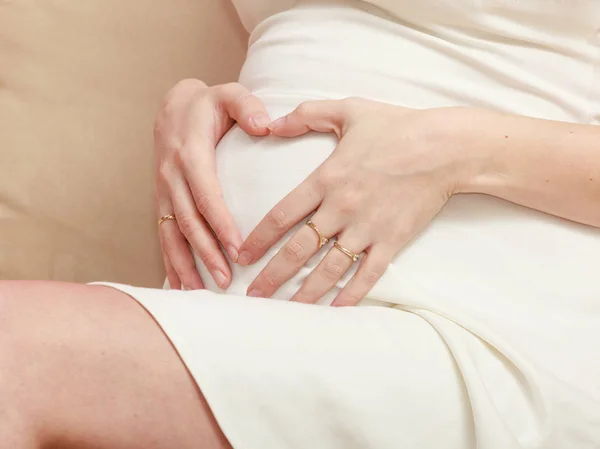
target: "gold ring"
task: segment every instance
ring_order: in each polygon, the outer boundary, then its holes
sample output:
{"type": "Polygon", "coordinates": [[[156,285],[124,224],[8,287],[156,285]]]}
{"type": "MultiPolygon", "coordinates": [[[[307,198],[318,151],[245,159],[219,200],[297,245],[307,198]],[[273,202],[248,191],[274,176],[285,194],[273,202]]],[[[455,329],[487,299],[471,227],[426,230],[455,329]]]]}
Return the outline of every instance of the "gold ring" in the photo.
{"type": "Polygon", "coordinates": [[[163,222],[170,220],[176,220],[176,219],[175,215],[171,214],[166,214],[168,215],[165,215],[158,220],[158,224],[159,226],[162,225],[163,222]]]}
{"type": "Polygon", "coordinates": [[[315,224],[314,224],[310,219],[306,221],[306,225],[307,225],[317,233],[319,239],[319,243],[318,248],[320,249],[326,244],[329,242],[329,238],[324,237],[319,230],[315,224]]]}
{"type": "Polygon", "coordinates": [[[341,251],[342,252],[347,256],[353,260],[354,263],[358,260],[360,255],[353,252],[342,246],[341,246],[337,241],[333,243],[334,247],[341,251]]]}

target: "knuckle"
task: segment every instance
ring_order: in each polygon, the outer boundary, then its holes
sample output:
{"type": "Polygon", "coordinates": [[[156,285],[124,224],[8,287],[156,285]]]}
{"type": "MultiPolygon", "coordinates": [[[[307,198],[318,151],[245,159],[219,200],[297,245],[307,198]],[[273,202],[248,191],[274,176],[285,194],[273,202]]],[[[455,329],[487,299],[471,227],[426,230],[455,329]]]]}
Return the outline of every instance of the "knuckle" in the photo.
{"type": "Polygon", "coordinates": [[[221,254],[215,251],[199,249],[198,254],[199,257],[207,268],[214,268],[219,266],[221,261],[221,254]]]}
{"type": "Polygon", "coordinates": [[[193,285],[195,276],[194,271],[196,270],[195,266],[186,266],[182,271],[181,269],[181,273],[178,273],[178,276],[184,288],[189,289],[191,290],[192,288],[187,286],[193,285]]]}
{"type": "Polygon", "coordinates": [[[303,289],[300,289],[295,295],[295,301],[302,303],[313,303],[314,301],[314,295],[310,294],[310,293],[303,289]]]}
{"type": "Polygon", "coordinates": [[[200,80],[191,78],[187,78],[179,81],[172,87],[167,92],[164,96],[161,106],[161,109],[167,108],[171,105],[179,102],[188,100],[192,94],[208,87],[200,80]]]}
{"type": "Polygon", "coordinates": [[[178,285],[180,285],[182,281],[175,269],[171,267],[166,271],[167,279],[168,279],[170,288],[174,288],[178,285]]]}
{"type": "Polygon", "coordinates": [[[328,188],[340,185],[345,181],[346,176],[346,172],[340,167],[335,164],[327,163],[323,164],[318,173],[318,178],[321,184],[328,188]]]}
{"type": "Polygon", "coordinates": [[[180,231],[187,237],[193,235],[198,229],[198,224],[196,218],[190,215],[184,214],[177,217],[177,221],[180,231]]]}
{"type": "Polygon", "coordinates": [[[236,82],[232,82],[223,84],[212,87],[212,90],[218,102],[224,101],[228,101],[234,98],[234,96],[239,94],[241,85],[236,82]]]}
{"type": "Polygon", "coordinates": [[[163,183],[168,184],[171,177],[171,169],[170,164],[166,163],[165,161],[161,161],[158,165],[157,172],[158,180],[163,183]]]}
{"type": "Polygon", "coordinates": [[[204,190],[200,188],[195,188],[192,192],[196,205],[198,209],[201,213],[205,213],[209,209],[210,209],[213,203],[212,197],[209,193],[204,190]]]}
{"type": "Polygon", "coordinates": [[[249,237],[248,242],[252,249],[260,251],[266,246],[263,238],[256,235],[254,235],[249,237]]]}
{"type": "Polygon", "coordinates": [[[262,283],[270,289],[276,289],[279,285],[274,275],[270,273],[264,273],[261,277],[261,279],[262,283]]]}
{"type": "Polygon", "coordinates": [[[226,224],[222,223],[216,223],[211,225],[211,228],[214,233],[221,242],[224,238],[227,234],[228,228],[226,224]]]}
{"type": "Polygon", "coordinates": [[[213,89],[218,92],[223,93],[230,93],[234,92],[238,89],[239,85],[239,83],[235,82],[228,82],[216,86],[215,85],[213,89]]]}
{"type": "Polygon", "coordinates": [[[177,84],[173,87],[173,91],[177,90],[178,91],[182,90],[186,91],[194,91],[200,89],[206,88],[206,84],[199,79],[191,78],[185,78],[176,83],[177,84]]]}
{"type": "Polygon", "coordinates": [[[284,210],[278,207],[277,207],[268,212],[267,219],[272,226],[278,230],[283,230],[286,228],[287,224],[286,214],[284,210]]]}
{"type": "Polygon", "coordinates": [[[316,192],[318,192],[321,197],[325,196],[325,194],[329,186],[325,179],[326,178],[322,175],[322,171],[317,171],[316,176],[314,176],[313,180],[316,192]]]}
{"type": "Polygon", "coordinates": [[[344,272],[343,268],[339,262],[332,260],[326,260],[323,264],[321,271],[321,273],[326,279],[331,280],[336,280],[340,278],[344,272]]]}
{"type": "Polygon", "coordinates": [[[349,189],[341,192],[336,198],[336,207],[339,212],[344,215],[351,215],[357,212],[358,208],[359,200],[358,195],[353,191],[349,189]]]}
{"type": "Polygon", "coordinates": [[[347,305],[354,305],[358,304],[361,300],[362,298],[357,295],[356,293],[352,292],[347,292],[343,291],[340,293],[340,297],[339,299],[342,304],[347,305]]]}
{"type": "Polygon", "coordinates": [[[283,255],[286,260],[293,262],[301,262],[304,258],[305,253],[305,249],[301,243],[295,240],[290,240],[283,248],[283,255]]]}
{"type": "Polygon", "coordinates": [[[375,285],[379,279],[383,276],[384,272],[384,270],[376,268],[372,268],[370,269],[366,269],[362,276],[363,281],[366,285],[371,286],[375,285]]]}
{"type": "Polygon", "coordinates": [[[212,251],[208,252],[204,252],[202,256],[200,256],[200,260],[210,269],[218,267],[221,265],[221,256],[219,253],[212,251]]]}
{"type": "Polygon", "coordinates": [[[154,131],[154,151],[155,155],[160,156],[172,155],[180,151],[182,146],[182,140],[180,135],[170,130],[166,125],[154,131]]]}
{"type": "Polygon", "coordinates": [[[175,247],[174,243],[171,238],[165,237],[161,239],[161,244],[163,251],[163,253],[167,254],[170,258],[173,256],[175,247]]]}
{"type": "Polygon", "coordinates": [[[179,268],[179,275],[181,279],[184,283],[188,283],[192,278],[194,276],[194,272],[196,268],[194,261],[190,259],[181,264],[179,268]]]}
{"type": "Polygon", "coordinates": [[[163,99],[158,110],[157,111],[154,118],[154,128],[155,136],[160,136],[165,128],[166,128],[170,118],[174,115],[174,112],[176,108],[176,104],[174,90],[167,93],[163,99]]]}
{"type": "Polygon", "coordinates": [[[311,114],[314,109],[314,105],[313,102],[303,102],[296,108],[295,113],[297,116],[301,117],[305,117],[311,114]]]}
{"type": "Polygon", "coordinates": [[[166,120],[166,114],[164,109],[160,109],[156,115],[153,128],[153,137],[155,142],[163,140],[164,130],[165,126],[164,123],[166,120]]]}
{"type": "Polygon", "coordinates": [[[195,163],[196,153],[192,147],[188,144],[174,148],[173,152],[173,156],[176,163],[181,167],[189,167],[195,163]]]}
{"type": "Polygon", "coordinates": [[[214,92],[209,90],[205,93],[201,95],[197,96],[194,102],[194,109],[197,111],[202,111],[202,116],[198,118],[198,120],[207,119],[208,117],[206,114],[211,110],[214,114],[218,107],[218,99],[214,92]]]}
{"type": "Polygon", "coordinates": [[[251,105],[253,99],[253,95],[249,93],[244,93],[246,94],[239,95],[234,98],[233,103],[232,105],[234,109],[238,111],[242,111],[249,108],[251,105]]]}
{"type": "Polygon", "coordinates": [[[405,223],[395,227],[391,234],[391,241],[397,244],[401,245],[408,241],[413,233],[414,226],[410,223],[405,223]]]}
{"type": "Polygon", "coordinates": [[[159,121],[169,117],[176,110],[188,101],[196,93],[207,88],[206,84],[199,80],[190,78],[181,80],[174,85],[164,96],[155,119],[159,121]]]}
{"type": "Polygon", "coordinates": [[[196,268],[194,260],[191,254],[178,254],[177,256],[172,258],[171,263],[172,261],[173,268],[182,281],[188,280],[188,278],[196,268]]]}

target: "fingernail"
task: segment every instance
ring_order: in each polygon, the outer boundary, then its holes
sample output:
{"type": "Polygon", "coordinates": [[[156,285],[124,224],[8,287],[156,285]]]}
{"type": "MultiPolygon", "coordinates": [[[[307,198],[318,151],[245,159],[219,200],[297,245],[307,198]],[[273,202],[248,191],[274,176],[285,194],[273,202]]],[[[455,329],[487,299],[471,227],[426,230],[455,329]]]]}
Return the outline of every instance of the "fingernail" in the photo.
{"type": "Polygon", "coordinates": [[[241,265],[249,265],[252,261],[252,255],[251,253],[247,251],[243,251],[240,255],[238,259],[238,263],[241,265]]]}
{"type": "Polygon", "coordinates": [[[215,281],[219,287],[224,288],[226,287],[227,279],[227,278],[223,272],[216,270],[213,273],[213,277],[215,281]]]}
{"type": "Polygon", "coordinates": [[[230,245],[227,247],[227,251],[231,260],[235,263],[238,259],[238,252],[234,246],[230,245]]]}
{"type": "Polygon", "coordinates": [[[285,122],[287,118],[287,116],[284,116],[272,122],[268,127],[271,130],[273,130],[282,126],[285,122]]]}
{"type": "Polygon", "coordinates": [[[265,114],[261,114],[254,116],[250,117],[250,121],[253,126],[261,128],[265,128],[266,127],[270,124],[271,120],[269,116],[265,114]]]}
{"type": "Polygon", "coordinates": [[[248,293],[247,295],[250,297],[263,297],[263,296],[262,292],[258,289],[251,289],[248,293]]]}

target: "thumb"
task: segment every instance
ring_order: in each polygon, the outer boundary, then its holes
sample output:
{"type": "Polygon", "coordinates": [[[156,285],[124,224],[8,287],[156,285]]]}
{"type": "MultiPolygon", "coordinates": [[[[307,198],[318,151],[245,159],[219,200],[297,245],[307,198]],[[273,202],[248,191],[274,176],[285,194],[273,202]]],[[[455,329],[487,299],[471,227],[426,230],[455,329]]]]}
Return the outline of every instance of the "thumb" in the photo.
{"type": "Polygon", "coordinates": [[[270,124],[269,128],[272,134],[282,137],[294,137],[302,135],[312,131],[327,133],[335,133],[340,140],[344,132],[347,115],[347,109],[343,100],[324,100],[320,101],[310,101],[300,104],[294,111],[270,124]]]}
{"type": "Polygon", "coordinates": [[[221,86],[219,98],[220,103],[227,114],[231,119],[235,120],[238,124],[247,134],[257,136],[263,136],[270,133],[268,126],[271,122],[271,120],[263,102],[246,88],[238,83],[232,83],[221,86]]]}

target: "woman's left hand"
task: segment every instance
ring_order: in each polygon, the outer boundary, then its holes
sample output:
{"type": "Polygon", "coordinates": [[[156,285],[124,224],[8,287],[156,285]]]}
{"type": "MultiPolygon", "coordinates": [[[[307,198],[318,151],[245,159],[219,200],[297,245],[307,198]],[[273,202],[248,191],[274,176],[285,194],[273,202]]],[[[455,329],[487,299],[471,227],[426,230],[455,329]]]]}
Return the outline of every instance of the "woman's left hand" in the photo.
{"type": "MultiPolygon", "coordinates": [[[[417,110],[361,99],[350,98],[342,100],[306,102],[294,111],[271,125],[272,134],[284,137],[295,137],[311,131],[336,133],[340,142],[330,157],[299,186],[275,206],[250,235],[241,248],[238,263],[247,265],[258,260],[297,223],[315,211],[311,220],[325,238],[337,238],[337,243],[352,253],[361,254],[360,265],[356,273],[335,299],[332,306],[355,306],[372,288],[398,252],[429,223],[472,172],[474,163],[468,157],[465,147],[452,138],[458,129],[466,129],[470,116],[467,108],[448,108],[417,110]]],[[[309,226],[303,226],[278,252],[248,288],[249,296],[269,297],[298,271],[320,249],[318,233],[309,226]]],[[[335,285],[354,262],[353,258],[333,245],[291,300],[306,303],[315,303],[335,285]]]]}

